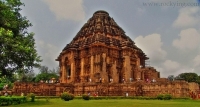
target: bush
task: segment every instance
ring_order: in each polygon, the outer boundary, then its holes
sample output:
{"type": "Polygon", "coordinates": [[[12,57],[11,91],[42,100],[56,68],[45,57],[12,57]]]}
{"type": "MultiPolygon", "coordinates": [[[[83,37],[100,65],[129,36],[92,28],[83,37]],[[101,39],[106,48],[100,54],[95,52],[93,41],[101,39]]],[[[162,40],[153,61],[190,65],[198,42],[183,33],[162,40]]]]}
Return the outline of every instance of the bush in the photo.
{"type": "Polygon", "coordinates": [[[3,88],[6,83],[0,83],[0,90],[3,90],[3,88]]]}
{"type": "Polygon", "coordinates": [[[157,96],[158,101],[159,100],[163,100],[164,99],[164,95],[160,94],[157,96]]]}
{"type": "Polygon", "coordinates": [[[85,100],[89,100],[90,98],[90,96],[88,95],[84,95],[86,94],[82,95],[82,98],[85,100]]]}
{"type": "Polygon", "coordinates": [[[70,94],[70,100],[73,100],[74,99],[74,95],[72,94],[70,94]]]}
{"type": "Polygon", "coordinates": [[[164,100],[168,100],[172,99],[172,96],[169,94],[165,94],[164,96],[164,100]]]}
{"type": "Polygon", "coordinates": [[[23,102],[26,102],[26,98],[24,97],[15,96],[9,97],[2,96],[1,95],[0,100],[1,105],[8,105],[15,104],[19,104],[23,102]]]}
{"type": "Polygon", "coordinates": [[[31,98],[31,102],[34,102],[35,100],[35,94],[33,93],[29,93],[31,94],[27,94],[29,95],[26,97],[31,98]]]}
{"type": "Polygon", "coordinates": [[[168,100],[172,99],[172,96],[169,94],[163,94],[165,95],[161,94],[157,96],[157,99],[160,100],[168,100]]]}
{"type": "Polygon", "coordinates": [[[73,100],[74,99],[74,95],[66,92],[65,92],[61,94],[61,99],[65,100],[66,101],[73,100]]]}

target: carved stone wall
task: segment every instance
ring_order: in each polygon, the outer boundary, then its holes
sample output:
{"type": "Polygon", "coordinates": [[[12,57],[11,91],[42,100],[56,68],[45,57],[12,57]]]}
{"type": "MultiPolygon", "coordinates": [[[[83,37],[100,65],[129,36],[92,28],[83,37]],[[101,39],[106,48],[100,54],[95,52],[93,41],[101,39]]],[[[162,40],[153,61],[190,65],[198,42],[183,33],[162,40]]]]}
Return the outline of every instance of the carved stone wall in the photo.
{"type": "Polygon", "coordinates": [[[39,83],[21,83],[17,82],[16,84],[15,82],[13,89],[12,88],[13,94],[17,95],[21,95],[21,93],[24,93],[26,95],[29,93],[33,93],[39,96],[47,96],[56,95],[56,87],[58,86],[57,84],[39,83]]]}
{"type": "Polygon", "coordinates": [[[85,83],[74,83],[76,84],[61,83],[53,84],[41,83],[35,84],[37,83],[28,83],[30,84],[24,83],[14,83],[13,94],[15,94],[19,95],[23,92],[26,96],[27,93],[35,93],[36,95],[43,96],[58,96],[63,92],[68,92],[72,93],[77,96],[84,94],[90,93],[92,95],[97,94],[100,96],[124,96],[126,92],[127,93],[131,96],[156,96],[160,94],[170,94],[175,97],[190,97],[190,93],[192,92],[196,94],[200,94],[199,91],[199,85],[196,83],[188,83],[184,81],[162,82],[157,82],[151,83],[140,81],[136,81],[138,82],[124,83],[120,83],[122,84],[116,83],[91,83],[93,82],[85,83]]]}
{"type": "Polygon", "coordinates": [[[136,54],[132,56],[128,54],[130,53],[134,53],[130,50],[126,51],[122,50],[114,49],[108,47],[102,46],[95,46],[91,45],[90,49],[83,50],[79,50],[78,55],[79,57],[75,58],[74,59],[75,53],[71,51],[64,53],[60,62],[61,63],[60,70],[61,71],[60,80],[61,83],[75,83],[96,82],[105,82],[109,83],[110,82],[119,83],[137,80],[140,79],[140,80],[144,80],[147,78],[151,79],[155,79],[159,78],[159,74],[155,69],[151,68],[147,68],[145,67],[141,68],[140,59],[137,54],[136,54]]]}

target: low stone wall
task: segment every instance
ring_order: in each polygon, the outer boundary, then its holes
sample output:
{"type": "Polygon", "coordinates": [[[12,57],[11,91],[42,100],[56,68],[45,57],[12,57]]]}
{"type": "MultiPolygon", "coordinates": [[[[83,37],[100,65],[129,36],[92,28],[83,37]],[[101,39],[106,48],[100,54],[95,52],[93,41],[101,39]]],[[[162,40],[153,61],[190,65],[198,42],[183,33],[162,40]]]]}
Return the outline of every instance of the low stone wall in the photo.
{"type": "Polygon", "coordinates": [[[74,94],[75,95],[79,95],[86,94],[102,96],[124,96],[128,93],[129,96],[156,96],[159,94],[170,94],[175,97],[189,97],[191,91],[195,93],[199,93],[199,85],[195,83],[188,83],[184,81],[174,81],[172,82],[168,81],[162,82],[148,83],[141,81],[136,81],[138,82],[126,83],[117,84],[115,83],[84,83],[80,84],[78,83],[74,84],[60,83],[15,83],[14,87],[13,88],[13,93],[19,95],[22,93],[26,94],[31,92],[34,93],[39,96],[58,96],[63,92],[69,92],[74,94]]]}
{"type": "Polygon", "coordinates": [[[13,94],[17,95],[21,95],[21,93],[25,93],[23,94],[26,95],[29,93],[34,93],[39,96],[55,96],[57,92],[56,91],[57,84],[53,83],[28,83],[16,82],[18,83],[14,83],[13,92],[13,94]]]}

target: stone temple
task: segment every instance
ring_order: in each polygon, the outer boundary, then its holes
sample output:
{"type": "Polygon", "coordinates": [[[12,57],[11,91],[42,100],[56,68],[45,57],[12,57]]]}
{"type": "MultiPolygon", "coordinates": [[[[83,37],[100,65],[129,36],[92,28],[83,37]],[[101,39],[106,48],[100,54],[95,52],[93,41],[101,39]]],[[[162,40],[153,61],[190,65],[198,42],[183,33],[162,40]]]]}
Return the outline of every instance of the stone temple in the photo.
{"type": "Polygon", "coordinates": [[[56,60],[59,61],[60,71],[60,79],[58,83],[53,82],[49,83],[24,83],[16,82],[13,88],[12,93],[20,95],[22,92],[26,94],[30,93],[34,93],[39,96],[59,96],[63,92],[69,92],[75,95],[75,96],[89,93],[93,95],[97,94],[99,96],[124,96],[126,92],[130,96],[147,96],[154,97],[160,94],[170,94],[174,97],[193,97],[199,95],[200,98],[200,89],[198,83],[189,83],[183,80],[177,80],[171,81],[165,78],[160,78],[160,73],[150,66],[146,66],[146,62],[149,58],[145,54],[125,33],[123,29],[111,18],[107,12],[101,10],[95,12],[92,17],[88,20],[77,34],[70,43],[66,45],[56,60]]]}
{"type": "Polygon", "coordinates": [[[141,49],[137,47],[133,41],[125,34],[125,32],[109,15],[106,11],[101,10],[95,12],[92,17],[88,20],[77,34],[70,43],[66,45],[66,46],[62,51],[57,59],[60,65],[60,83],[78,83],[93,82],[97,83],[99,82],[110,83],[108,82],[117,83],[130,82],[134,81],[143,80],[156,80],[160,77],[160,73],[156,71],[153,67],[145,67],[145,61],[149,59],[141,49]]]}

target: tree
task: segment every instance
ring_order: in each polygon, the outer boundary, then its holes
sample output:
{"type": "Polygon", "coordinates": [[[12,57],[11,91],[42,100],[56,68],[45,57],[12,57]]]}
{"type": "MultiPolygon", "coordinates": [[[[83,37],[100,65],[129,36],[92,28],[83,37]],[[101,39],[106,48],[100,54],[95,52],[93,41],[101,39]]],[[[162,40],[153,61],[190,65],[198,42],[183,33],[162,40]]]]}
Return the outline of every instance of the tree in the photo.
{"type": "Polygon", "coordinates": [[[30,72],[26,73],[22,72],[21,73],[17,73],[16,76],[17,76],[15,80],[17,80],[25,82],[34,82],[35,80],[35,73],[34,72],[30,72]]]}
{"type": "Polygon", "coordinates": [[[40,72],[37,76],[36,74],[35,81],[36,82],[38,82],[42,80],[45,81],[51,80],[53,78],[58,79],[59,76],[58,75],[56,70],[55,69],[51,70],[49,70],[49,68],[45,66],[42,66],[38,69],[40,69],[40,72]]]}
{"type": "Polygon", "coordinates": [[[49,68],[46,66],[40,66],[39,69],[41,74],[46,73],[50,72],[49,71],[49,68]]]}
{"type": "Polygon", "coordinates": [[[41,62],[40,56],[38,56],[35,46],[34,33],[30,33],[27,31],[28,27],[32,26],[32,25],[26,17],[24,17],[20,14],[20,10],[21,10],[20,6],[24,6],[24,4],[18,0],[0,0],[0,76],[5,76],[3,75],[12,76],[13,72],[29,72],[33,70],[33,67],[37,67],[39,66],[39,62],[41,62]]]}
{"type": "Polygon", "coordinates": [[[198,77],[197,83],[200,84],[200,74],[198,77]]]}
{"type": "Polygon", "coordinates": [[[167,80],[174,81],[175,78],[174,75],[169,75],[168,78],[169,79],[167,80]]]}
{"type": "Polygon", "coordinates": [[[195,73],[182,73],[178,75],[178,77],[186,81],[191,82],[198,82],[199,78],[197,74],[195,73]]]}

